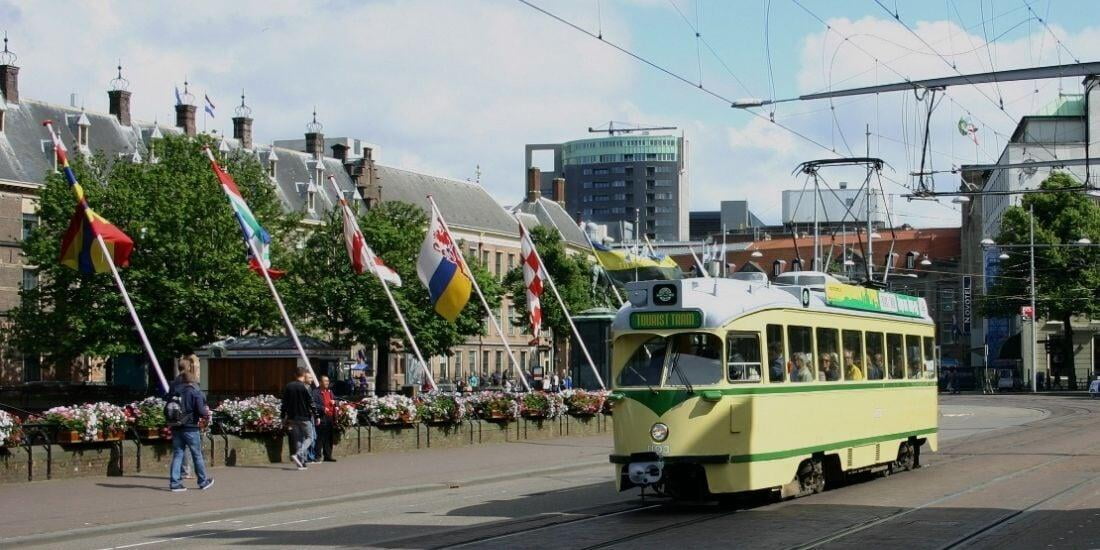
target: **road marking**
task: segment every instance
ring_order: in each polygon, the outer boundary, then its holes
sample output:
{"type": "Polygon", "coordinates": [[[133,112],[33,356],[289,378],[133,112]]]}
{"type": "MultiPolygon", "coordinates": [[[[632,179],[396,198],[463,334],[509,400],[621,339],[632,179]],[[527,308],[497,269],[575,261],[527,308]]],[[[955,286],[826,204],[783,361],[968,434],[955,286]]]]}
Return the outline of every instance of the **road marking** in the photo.
{"type": "Polygon", "coordinates": [[[288,525],[322,520],[331,518],[331,516],[322,516],[322,517],[303,519],[291,521],[245,527],[223,531],[213,531],[205,533],[168,538],[105,548],[100,550],[117,550],[151,545],[184,540],[203,537],[230,532],[235,532],[282,526],[288,525]]]}

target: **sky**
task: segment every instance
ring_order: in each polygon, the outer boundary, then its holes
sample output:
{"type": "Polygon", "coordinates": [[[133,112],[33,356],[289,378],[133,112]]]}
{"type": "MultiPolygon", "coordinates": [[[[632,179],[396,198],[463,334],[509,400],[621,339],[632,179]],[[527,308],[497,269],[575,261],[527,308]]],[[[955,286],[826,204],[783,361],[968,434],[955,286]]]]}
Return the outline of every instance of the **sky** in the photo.
{"type": "MultiPolygon", "coordinates": [[[[513,204],[524,195],[524,145],[590,137],[586,129],[612,121],[678,127],[689,141],[690,209],[713,211],[720,200],[749,200],[750,208],[769,224],[781,221],[780,191],[803,188],[805,178],[791,173],[803,161],[841,155],[882,157],[888,164],[880,184],[893,200],[894,221],[923,227],[959,225],[958,207],[948,201],[910,201],[905,198],[919,164],[926,104],[909,91],[828,101],[792,102],[750,111],[730,108],[729,101],[744,98],[786,98],[817,91],[1100,58],[1100,23],[1091,2],[1070,0],[829,0],[529,0],[602,41],[515,0],[242,1],[140,2],[43,2],[0,0],[0,26],[18,57],[22,97],[67,104],[72,94],[90,110],[107,111],[107,89],[120,61],[131,88],[134,118],[172,123],[175,88],[187,80],[194,96],[210,95],[218,110],[206,127],[227,133],[243,89],[252,110],[257,141],[301,138],[315,108],[326,135],[356,137],[377,145],[382,164],[463,180],[476,178],[501,204],[513,204]],[[683,81],[609,45],[614,44],[688,81],[683,81]]],[[[930,166],[941,171],[963,164],[995,162],[1020,116],[1035,113],[1064,94],[1082,92],[1079,78],[949,88],[932,113],[930,166]],[[977,127],[976,140],[957,131],[960,117],[977,127]]],[[[837,171],[822,174],[826,185],[861,185],[862,173],[837,171]]],[[[957,177],[945,172],[931,182],[938,191],[956,189],[957,177]]]]}

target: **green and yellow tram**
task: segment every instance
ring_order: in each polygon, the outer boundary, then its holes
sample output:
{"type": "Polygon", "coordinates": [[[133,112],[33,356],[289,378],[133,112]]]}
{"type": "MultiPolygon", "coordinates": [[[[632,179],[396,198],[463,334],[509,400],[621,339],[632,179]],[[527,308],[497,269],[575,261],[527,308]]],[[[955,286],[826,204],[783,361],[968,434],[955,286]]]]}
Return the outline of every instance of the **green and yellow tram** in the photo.
{"type": "Polygon", "coordinates": [[[782,275],[775,283],[709,278],[631,283],[627,287],[630,303],[619,311],[613,325],[614,467],[619,490],[646,486],[673,497],[690,498],[771,489],[789,497],[823,490],[827,478],[860,471],[903,470],[918,465],[921,446],[937,447],[937,396],[933,325],[923,299],[844,284],[823,273],[799,272],[782,275]]]}

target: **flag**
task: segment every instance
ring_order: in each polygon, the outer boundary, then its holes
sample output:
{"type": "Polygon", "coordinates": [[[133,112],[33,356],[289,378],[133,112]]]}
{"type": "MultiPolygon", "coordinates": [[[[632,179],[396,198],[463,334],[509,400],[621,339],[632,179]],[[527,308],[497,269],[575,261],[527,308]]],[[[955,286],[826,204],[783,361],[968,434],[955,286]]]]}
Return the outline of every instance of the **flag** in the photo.
{"type": "Polygon", "coordinates": [[[605,245],[592,242],[593,249],[599,263],[603,266],[610,277],[617,283],[621,285],[628,281],[641,280],[670,280],[682,278],[682,273],[677,263],[668,256],[663,256],[660,260],[656,260],[646,255],[634,255],[627,249],[613,250],[605,245]]]}
{"type": "Polygon", "coordinates": [[[537,343],[541,328],[542,316],[540,299],[543,289],[544,269],[535,250],[533,242],[524,227],[520,224],[521,250],[520,258],[523,269],[524,282],[526,289],[527,309],[530,317],[531,331],[534,336],[533,343],[537,343]]]}
{"type": "Polygon", "coordinates": [[[392,269],[384,264],[382,260],[375,255],[365,240],[353,212],[345,199],[341,196],[340,201],[343,218],[343,229],[346,247],[352,263],[352,267],[356,274],[362,274],[368,270],[372,273],[388,283],[398,287],[402,285],[401,277],[392,269]]]}
{"type": "Polygon", "coordinates": [[[212,168],[220,183],[223,191],[229,200],[242,232],[246,244],[250,244],[248,251],[249,265],[250,269],[262,275],[262,268],[273,278],[280,278],[285,272],[271,268],[270,255],[270,248],[271,238],[267,231],[261,226],[248,206],[231,176],[224,171],[217,163],[207,148],[212,168]],[[259,253],[259,258],[255,257],[253,250],[259,253]]]}
{"type": "Polygon", "coordinates": [[[449,321],[454,321],[468,302],[472,286],[470,280],[461,269],[459,254],[452,237],[445,227],[437,210],[433,207],[431,221],[417,261],[417,269],[418,277],[428,290],[435,311],[449,321]]]}
{"type": "Polygon", "coordinates": [[[77,200],[77,206],[66,230],[62,237],[60,261],[63,265],[87,274],[105,272],[110,270],[108,259],[95,241],[101,236],[111,258],[117,266],[124,267],[129,266],[129,258],[133,248],[133,242],[126,234],[90,208],[84,195],[82,187],[78,182],[67,160],[67,151],[59,137],[53,129],[51,120],[43,122],[50,133],[58,166],[73,190],[77,200]]]}
{"type": "Polygon", "coordinates": [[[204,94],[205,104],[204,108],[205,112],[209,114],[212,118],[215,117],[214,110],[215,110],[215,106],[212,101],[207,94],[204,94]]]}
{"type": "Polygon", "coordinates": [[[183,104],[181,95],[178,86],[176,86],[175,89],[175,93],[176,105],[178,105],[183,104]]]}

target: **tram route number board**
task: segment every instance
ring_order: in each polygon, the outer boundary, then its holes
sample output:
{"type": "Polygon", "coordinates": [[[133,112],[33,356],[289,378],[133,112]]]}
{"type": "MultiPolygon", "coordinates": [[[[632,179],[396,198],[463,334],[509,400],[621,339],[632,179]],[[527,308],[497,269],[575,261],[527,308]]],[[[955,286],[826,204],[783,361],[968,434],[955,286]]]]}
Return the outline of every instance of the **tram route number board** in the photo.
{"type": "Polygon", "coordinates": [[[703,314],[699,311],[684,310],[680,311],[636,312],[630,314],[630,328],[636,330],[655,329],[676,329],[699,328],[702,324],[703,314]]]}

